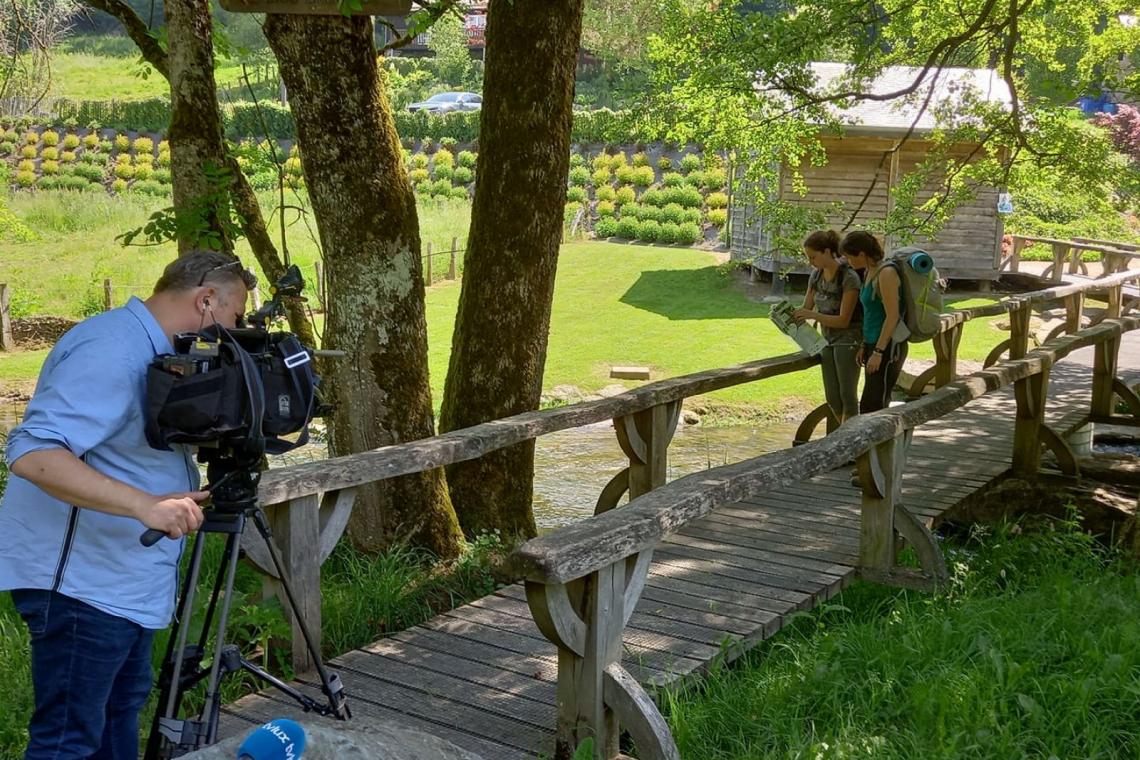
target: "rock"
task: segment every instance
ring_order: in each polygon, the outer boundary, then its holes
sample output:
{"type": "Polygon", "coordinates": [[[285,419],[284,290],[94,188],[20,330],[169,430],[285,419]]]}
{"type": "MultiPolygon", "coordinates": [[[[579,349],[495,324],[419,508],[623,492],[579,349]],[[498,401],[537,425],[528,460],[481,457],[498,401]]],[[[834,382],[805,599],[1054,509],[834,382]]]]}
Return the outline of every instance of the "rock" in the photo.
{"type": "MultiPolygon", "coordinates": [[[[371,722],[366,726],[308,717],[300,722],[305,732],[304,760],[432,760],[482,760],[481,756],[462,749],[445,740],[426,733],[387,722],[371,722]]],[[[212,746],[184,756],[193,760],[233,760],[237,755],[237,749],[251,731],[247,731],[212,746]]]]}
{"type": "Polygon", "coordinates": [[[681,419],[684,425],[698,425],[701,421],[701,417],[694,411],[686,409],[681,412],[681,419]]]}
{"type": "Polygon", "coordinates": [[[553,388],[547,393],[542,395],[542,401],[545,403],[558,402],[575,403],[583,400],[585,394],[578,387],[571,385],[558,385],[553,388]]]}

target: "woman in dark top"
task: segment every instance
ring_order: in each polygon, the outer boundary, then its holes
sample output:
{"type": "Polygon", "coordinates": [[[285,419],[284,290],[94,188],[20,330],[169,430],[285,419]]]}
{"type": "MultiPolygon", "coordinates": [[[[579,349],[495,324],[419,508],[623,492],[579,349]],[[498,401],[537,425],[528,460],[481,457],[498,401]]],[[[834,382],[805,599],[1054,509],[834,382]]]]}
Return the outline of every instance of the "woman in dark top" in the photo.
{"type": "Polygon", "coordinates": [[[863,341],[855,359],[865,368],[865,382],[859,406],[860,413],[869,413],[888,407],[892,389],[897,381],[907,354],[908,345],[905,340],[893,341],[892,337],[901,320],[902,298],[900,274],[893,265],[886,263],[882,247],[870,233],[857,231],[846,235],[840,245],[840,252],[851,266],[864,272],[860,299],[863,309],[862,333],[863,341]]]}
{"type": "Polygon", "coordinates": [[[797,319],[814,321],[819,324],[828,345],[820,354],[826,400],[837,420],[842,423],[859,413],[858,391],[859,367],[855,360],[862,336],[858,300],[861,284],[858,274],[846,263],[838,260],[839,238],[837,231],[816,231],[808,236],[803,245],[805,255],[814,269],[808,280],[808,288],[803,307],[795,311],[797,319]]]}

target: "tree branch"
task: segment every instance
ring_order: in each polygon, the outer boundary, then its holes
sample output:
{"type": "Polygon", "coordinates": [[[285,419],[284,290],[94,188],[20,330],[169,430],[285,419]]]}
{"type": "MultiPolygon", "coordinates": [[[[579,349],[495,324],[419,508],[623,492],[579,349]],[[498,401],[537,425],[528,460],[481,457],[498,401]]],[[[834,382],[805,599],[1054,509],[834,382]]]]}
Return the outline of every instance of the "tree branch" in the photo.
{"type": "Polygon", "coordinates": [[[121,0],[81,0],[88,6],[107,13],[119,21],[140,50],[145,60],[167,79],[169,79],[168,59],[167,54],[149,28],[130,6],[121,0]]]}

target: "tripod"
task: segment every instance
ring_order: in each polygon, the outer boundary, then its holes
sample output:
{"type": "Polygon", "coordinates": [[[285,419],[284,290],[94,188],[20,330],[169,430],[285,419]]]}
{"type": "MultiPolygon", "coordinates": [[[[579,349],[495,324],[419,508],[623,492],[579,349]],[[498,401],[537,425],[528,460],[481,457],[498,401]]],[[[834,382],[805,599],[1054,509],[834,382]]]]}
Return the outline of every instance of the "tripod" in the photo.
{"type": "MultiPolygon", "coordinates": [[[[216,742],[221,703],[220,686],[222,678],[241,669],[294,699],[306,711],[345,720],[351,717],[339,675],[326,669],[307,626],[299,616],[293,593],[264,514],[256,500],[259,456],[252,461],[229,454],[211,457],[207,472],[214,503],[196,537],[159,678],[159,710],[154,717],[144,760],[168,760],[216,742]],[[327,704],[320,703],[242,657],[236,644],[225,644],[225,634],[231,606],[242,533],[250,520],[265,542],[285,594],[285,600],[296,619],[320,679],[327,704]],[[187,644],[206,535],[213,533],[226,535],[225,546],[197,644],[187,644]],[[185,693],[205,679],[206,685],[204,706],[197,718],[177,718],[185,693]],[[203,666],[207,642],[216,614],[217,620],[212,657],[207,668],[203,666]]],[[[147,546],[163,536],[158,531],[147,531],[142,540],[147,546]]]]}

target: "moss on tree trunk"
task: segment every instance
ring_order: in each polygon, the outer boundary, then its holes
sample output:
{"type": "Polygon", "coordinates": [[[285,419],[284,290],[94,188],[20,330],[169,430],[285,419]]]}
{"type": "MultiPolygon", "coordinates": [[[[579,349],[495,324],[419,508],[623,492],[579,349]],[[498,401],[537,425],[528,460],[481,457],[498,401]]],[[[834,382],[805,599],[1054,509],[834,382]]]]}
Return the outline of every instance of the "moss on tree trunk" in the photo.
{"type": "MultiPolygon", "coordinates": [[[[336,410],[330,421],[330,445],[334,454],[347,454],[434,435],[434,424],[428,374],[424,292],[417,213],[389,103],[381,85],[369,18],[269,15],[264,28],[288,88],[301,151],[302,166],[323,248],[329,303],[323,346],[347,351],[348,358],[326,364],[336,410]]],[[[367,550],[377,550],[404,538],[445,558],[457,555],[461,537],[441,469],[384,482],[359,492],[349,530],[353,542],[367,550]]]]}
{"type": "MultiPolygon", "coordinates": [[[[583,9],[582,0],[493,0],[489,9],[478,175],[459,308],[441,416],[441,429],[452,430],[537,408],[540,398],[558,253],[562,235],[574,87],[583,9]]],[[[462,528],[469,536],[497,528],[510,538],[535,535],[532,500],[534,446],[531,442],[448,468],[448,481],[462,528]]]]}

